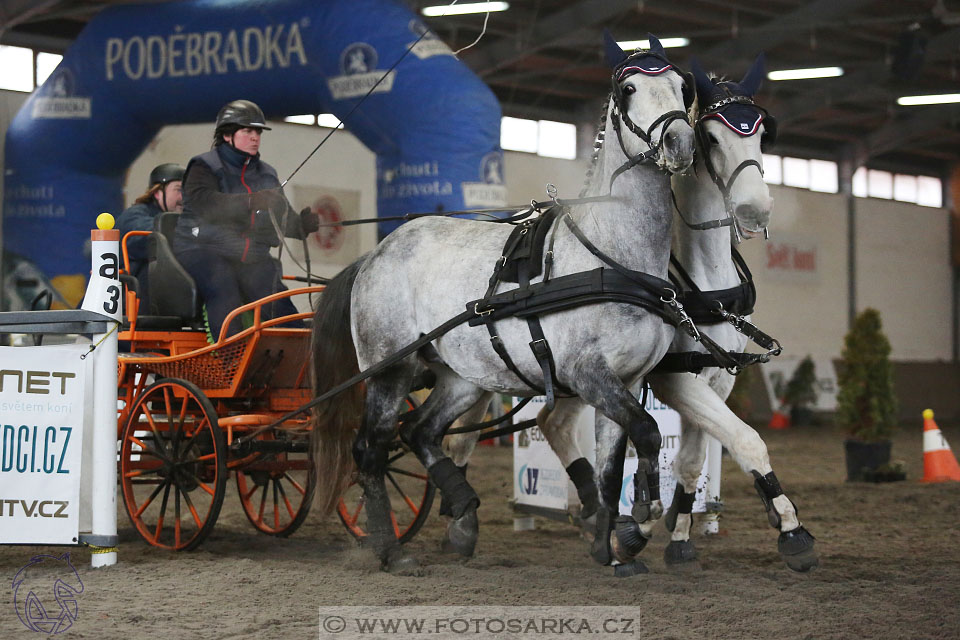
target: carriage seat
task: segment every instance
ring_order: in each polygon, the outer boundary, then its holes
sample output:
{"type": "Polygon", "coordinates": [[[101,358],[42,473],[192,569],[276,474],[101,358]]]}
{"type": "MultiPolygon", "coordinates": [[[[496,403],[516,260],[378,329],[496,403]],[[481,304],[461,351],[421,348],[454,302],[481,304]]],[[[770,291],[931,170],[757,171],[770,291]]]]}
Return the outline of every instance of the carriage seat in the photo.
{"type": "Polygon", "coordinates": [[[187,328],[200,330],[203,326],[203,317],[200,299],[195,282],[174,256],[171,246],[174,229],[180,214],[173,212],[163,212],[155,218],[153,231],[147,239],[149,302],[149,308],[146,315],[138,315],[138,328],[164,330],[187,328]]]}

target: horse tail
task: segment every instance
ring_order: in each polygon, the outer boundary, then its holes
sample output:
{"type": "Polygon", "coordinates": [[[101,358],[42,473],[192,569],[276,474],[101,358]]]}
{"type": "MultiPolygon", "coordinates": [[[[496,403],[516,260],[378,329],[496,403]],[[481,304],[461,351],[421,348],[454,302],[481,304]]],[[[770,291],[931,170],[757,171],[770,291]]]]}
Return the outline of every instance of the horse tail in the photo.
{"type": "MultiPolygon", "coordinates": [[[[311,418],[311,446],[316,483],[315,498],[323,515],[330,514],[348,486],[354,467],[352,448],[356,430],[362,421],[365,401],[365,384],[356,384],[339,394],[315,406],[311,418]]],[[[351,332],[351,300],[354,283],[363,261],[362,257],[343,270],[331,280],[317,302],[314,314],[311,343],[312,369],[310,375],[315,398],[359,373],[357,354],[351,332]]]]}

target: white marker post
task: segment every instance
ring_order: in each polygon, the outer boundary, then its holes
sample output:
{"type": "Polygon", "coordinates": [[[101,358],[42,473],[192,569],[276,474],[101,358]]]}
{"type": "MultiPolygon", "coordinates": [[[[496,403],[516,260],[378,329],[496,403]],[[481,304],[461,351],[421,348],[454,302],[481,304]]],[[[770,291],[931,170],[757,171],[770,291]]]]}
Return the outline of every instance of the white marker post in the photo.
{"type": "Polygon", "coordinates": [[[93,568],[117,564],[117,519],[116,515],[117,471],[117,436],[118,334],[121,320],[122,288],[119,278],[119,230],[113,229],[114,219],[110,214],[103,213],[97,219],[98,230],[91,230],[92,251],[92,272],[81,309],[109,317],[117,323],[111,331],[93,336],[93,391],[92,462],[90,471],[92,478],[92,534],[82,537],[92,550],[91,564],[93,568]]]}

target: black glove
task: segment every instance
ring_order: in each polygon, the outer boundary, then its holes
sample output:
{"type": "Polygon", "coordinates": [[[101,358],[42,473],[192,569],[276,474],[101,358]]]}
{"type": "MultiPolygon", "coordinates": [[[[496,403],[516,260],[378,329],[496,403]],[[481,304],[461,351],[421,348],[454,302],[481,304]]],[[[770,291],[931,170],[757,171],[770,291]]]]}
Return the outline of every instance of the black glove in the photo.
{"type": "Polygon", "coordinates": [[[317,231],[320,227],[320,215],[312,211],[310,207],[305,207],[300,213],[300,222],[304,235],[308,235],[317,231]]]}
{"type": "Polygon", "coordinates": [[[262,190],[252,193],[250,197],[251,209],[254,211],[262,210],[271,212],[276,216],[282,215],[286,209],[287,205],[286,199],[280,187],[262,190]]]}

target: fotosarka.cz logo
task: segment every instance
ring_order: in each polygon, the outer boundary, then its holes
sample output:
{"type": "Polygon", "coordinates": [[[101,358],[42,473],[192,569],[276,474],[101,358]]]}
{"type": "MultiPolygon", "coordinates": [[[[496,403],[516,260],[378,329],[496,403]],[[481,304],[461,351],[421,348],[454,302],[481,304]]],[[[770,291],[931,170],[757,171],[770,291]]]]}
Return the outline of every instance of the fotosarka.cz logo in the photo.
{"type": "Polygon", "coordinates": [[[84,588],[78,573],[70,561],[68,552],[60,556],[40,555],[35,556],[17,572],[13,579],[14,603],[17,615],[24,626],[33,631],[50,635],[58,634],[69,629],[78,618],[79,610],[78,602],[84,588]]]}

